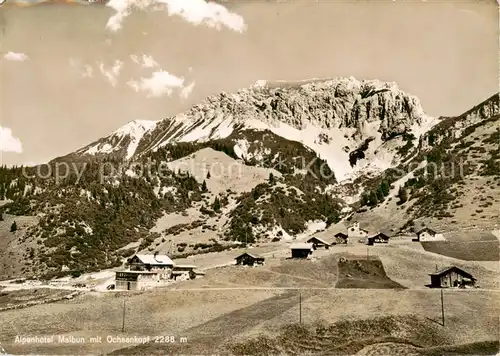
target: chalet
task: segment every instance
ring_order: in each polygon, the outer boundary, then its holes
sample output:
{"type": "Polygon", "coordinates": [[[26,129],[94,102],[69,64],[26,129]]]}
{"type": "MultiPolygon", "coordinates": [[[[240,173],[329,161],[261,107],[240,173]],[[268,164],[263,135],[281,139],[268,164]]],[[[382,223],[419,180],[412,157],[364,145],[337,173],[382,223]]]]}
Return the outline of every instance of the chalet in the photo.
{"type": "Polygon", "coordinates": [[[335,240],[335,244],[347,244],[348,240],[348,235],[341,232],[338,233],[334,235],[335,240]]]}
{"type": "Polygon", "coordinates": [[[417,237],[416,241],[423,241],[434,240],[436,235],[436,232],[433,230],[427,227],[425,227],[423,228],[417,232],[417,237]]]}
{"type": "Polygon", "coordinates": [[[198,267],[194,265],[184,265],[174,264],[171,275],[174,280],[183,279],[183,280],[192,279],[196,278],[197,273],[196,275],[195,269],[198,267]]]}
{"type": "Polygon", "coordinates": [[[115,281],[115,289],[120,290],[142,290],[150,288],[159,284],[166,279],[156,272],[148,271],[129,270],[127,271],[122,271],[116,272],[115,281]]]}
{"type": "Polygon", "coordinates": [[[137,254],[132,257],[128,259],[127,264],[131,271],[145,271],[168,270],[172,270],[174,263],[167,255],[156,254],[137,254]]]}
{"type": "Polygon", "coordinates": [[[323,247],[326,249],[328,249],[330,247],[330,243],[318,237],[313,237],[308,240],[307,239],[307,243],[312,243],[313,245],[313,249],[317,249],[319,247],[323,247]]]}
{"type": "Polygon", "coordinates": [[[313,251],[313,244],[311,243],[295,243],[290,246],[291,250],[292,258],[307,258],[313,251]]]}
{"type": "Polygon", "coordinates": [[[236,258],[236,265],[246,265],[250,266],[259,265],[263,265],[264,263],[264,257],[263,257],[245,252],[237,257],[236,258]]]}
{"type": "Polygon", "coordinates": [[[203,274],[194,270],[198,267],[191,265],[183,265],[175,264],[167,255],[156,254],[151,255],[145,254],[137,254],[127,260],[128,270],[122,271],[117,271],[115,277],[115,290],[142,290],[168,284],[172,279],[176,280],[180,278],[185,279],[191,279],[203,274]]]}
{"type": "Polygon", "coordinates": [[[390,238],[389,236],[383,233],[379,233],[375,235],[374,236],[368,237],[368,245],[372,245],[375,243],[388,243],[390,238]]]}
{"type": "Polygon", "coordinates": [[[431,282],[430,287],[433,288],[463,287],[470,286],[474,286],[476,279],[469,273],[458,267],[454,266],[450,266],[429,274],[431,278],[431,282]]]}
{"type": "Polygon", "coordinates": [[[349,238],[360,238],[367,237],[368,235],[368,231],[362,228],[361,227],[359,222],[356,222],[354,223],[348,227],[348,232],[347,234],[349,238]]]}

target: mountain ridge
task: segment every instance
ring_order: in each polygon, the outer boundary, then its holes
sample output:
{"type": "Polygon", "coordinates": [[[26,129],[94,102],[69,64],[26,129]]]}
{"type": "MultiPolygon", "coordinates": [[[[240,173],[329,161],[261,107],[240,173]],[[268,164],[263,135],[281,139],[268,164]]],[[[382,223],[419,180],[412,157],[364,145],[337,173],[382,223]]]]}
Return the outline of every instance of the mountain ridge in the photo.
{"type": "MultiPolygon", "coordinates": [[[[135,128],[140,134],[119,140],[114,133],[70,154],[79,156],[115,154],[125,160],[135,159],[169,144],[181,142],[201,142],[224,139],[237,131],[248,130],[268,130],[287,140],[296,141],[315,151],[318,157],[325,160],[341,181],[355,175],[364,168],[379,171],[397,163],[398,158],[386,150],[386,143],[394,140],[410,130],[416,143],[419,137],[436,123],[437,119],[426,116],[418,98],[400,90],[396,83],[387,83],[376,80],[359,80],[351,78],[313,79],[298,82],[278,81],[272,82],[258,81],[253,85],[233,93],[224,92],[210,96],[185,112],[159,121],[151,121],[147,129],[135,128]],[[348,156],[361,147],[368,138],[370,142],[363,159],[357,160],[356,165],[352,166],[348,156]]],[[[236,145],[239,152],[244,151],[244,147],[236,145]]]]}

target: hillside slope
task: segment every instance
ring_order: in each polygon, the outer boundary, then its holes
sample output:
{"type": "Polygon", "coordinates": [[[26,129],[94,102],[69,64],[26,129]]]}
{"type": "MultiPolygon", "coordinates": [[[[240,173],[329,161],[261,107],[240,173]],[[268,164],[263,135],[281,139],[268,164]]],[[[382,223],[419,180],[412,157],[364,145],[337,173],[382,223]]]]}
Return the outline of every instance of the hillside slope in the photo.
{"type": "Polygon", "coordinates": [[[222,93],[208,98],[185,113],[158,121],[136,121],[73,153],[53,160],[49,166],[0,168],[0,199],[7,202],[0,207],[0,238],[6,242],[0,265],[10,265],[9,256],[17,252],[16,267],[2,270],[5,275],[18,273],[54,275],[82,271],[92,271],[120,265],[125,257],[139,251],[166,249],[169,236],[180,231],[187,237],[204,230],[217,250],[231,245],[233,241],[248,242],[286,239],[337,223],[353,210],[358,212],[350,218],[373,220],[397,231],[409,229],[413,220],[441,221],[446,225],[494,225],[499,206],[499,103],[497,94],[457,118],[432,119],[425,115],[417,98],[403,92],[393,83],[342,78],[294,83],[260,83],[235,94],[222,93]],[[169,215],[186,217],[161,229],[158,220],[169,221],[169,215]],[[13,231],[9,231],[14,222],[30,221],[13,231]],[[460,174],[450,174],[452,167],[461,167],[460,174]],[[436,171],[425,169],[433,166],[441,168],[436,171]],[[217,172],[216,166],[226,171],[217,172]]]}
{"type": "Polygon", "coordinates": [[[411,159],[395,168],[387,170],[379,177],[364,182],[366,188],[361,196],[360,205],[367,208],[358,210],[360,219],[363,215],[388,216],[387,223],[407,228],[417,225],[433,226],[439,229],[484,228],[493,230],[498,223],[498,211],[500,207],[500,118],[499,95],[496,94],[462,115],[454,118],[445,118],[424,135],[420,141],[418,154],[411,159]]]}

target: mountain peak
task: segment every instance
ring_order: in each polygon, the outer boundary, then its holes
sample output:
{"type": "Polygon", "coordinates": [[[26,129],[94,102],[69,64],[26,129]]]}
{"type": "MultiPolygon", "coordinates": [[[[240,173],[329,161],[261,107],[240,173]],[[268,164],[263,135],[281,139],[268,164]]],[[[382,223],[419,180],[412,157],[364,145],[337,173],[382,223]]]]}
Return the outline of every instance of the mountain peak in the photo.
{"type": "Polygon", "coordinates": [[[123,135],[131,135],[133,136],[137,134],[142,134],[147,131],[154,129],[154,128],[159,121],[147,120],[136,119],[129,122],[112,133],[112,134],[123,135]]]}
{"type": "Polygon", "coordinates": [[[299,142],[317,153],[319,157],[327,161],[341,181],[366,168],[377,170],[385,169],[398,163],[401,158],[394,154],[394,146],[402,145],[401,136],[411,132],[414,142],[436,122],[424,113],[418,98],[402,91],[395,82],[386,82],[376,79],[360,80],[354,77],[336,78],[313,78],[297,81],[278,80],[274,81],[258,80],[252,85],[232,93],[222,92],[208,97],[185,112],[160,121],[134,120],[120,128],[111,135],[77,152],[81,154],[118,154],[128,160],[176,142],[204,142],[234,137],[241,130],[269,131],[287,140],[299,142]],[[350,156],[359,156],[364,158],[355,159],[350,156]]]}
{"type": "Polygon", "coordinates": [[[377,79],[365,79],[361,80],[352,76],[350,77],[335,77],[313,78],[298,80],[263,80],[263,79],[255,81],[249,88],[242,90],[269,88],[267,89],[286,88],[291,88],[298,87],[307,88],[315,85],[325,87],[333,87],[340,86],[347,90],[349,90],[357,92],[361,90],[381,90],[400,91],[400,89],[396,82],[388,82],[377,79]]]}
{"type": "Polygon", "coordinates": [[[109,135],[94,142],[76,152],[81,155],[98,155],[116,153],[120,151],[123,152],[124,159],[130,159],[135,153],[140,141],[146,133],[154,130],[156,126],[160,121],[146,120],[133,120],[113,132],[109,135]]]}

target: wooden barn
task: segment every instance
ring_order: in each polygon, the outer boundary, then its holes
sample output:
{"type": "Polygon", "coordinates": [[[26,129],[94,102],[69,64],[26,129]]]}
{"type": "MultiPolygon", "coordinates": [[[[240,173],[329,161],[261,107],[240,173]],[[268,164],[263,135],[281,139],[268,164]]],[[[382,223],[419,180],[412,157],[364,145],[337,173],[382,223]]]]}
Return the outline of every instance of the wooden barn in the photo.
{"type": "Polygon", "coordinates": [[[374,243],[388,243],[390,238],[389,236],[383,233],[379,233],[375,235],[368,238],[368,245],[374,245],[374,243]]]}
{"type": "Polygon", "coordinates": [[[341,232],[338,233],[334,235],[336,245],[337,244],[347,244],[348,240],[348,235],[341,232]]]}
{"type": "Polygon", "coordinates": [[[236,265],[246,265],[250,266],[259,265],[263,265],[265,260],[265,258],[261,256],[256,255],[245,252],[237,257],[236,258],[236,265]]]}
{"type": "Polygon", "coordinates": [[[450,266],[429,274],[431,278],[430,288],[441,288],[458,287],[475,286],[476,279],[469,273],[458,267],[454,266],[450,266]]]}
{"type": "Polygon", "coordinates": [[[292,258],[307,258],[313,251],[313,244],[311,243],[296,243],[291,245],[291,252],[292,258]]]}
{"type": "Polygon", "coordinates": [[[330,243],[318,237],[313,237],[308,240],[307,239],[307,243],[312,243],[313,245],[313,249],[316,249],[320,247],[325,247],[323,248],[327,249],[330,247],[330,243]]]}

